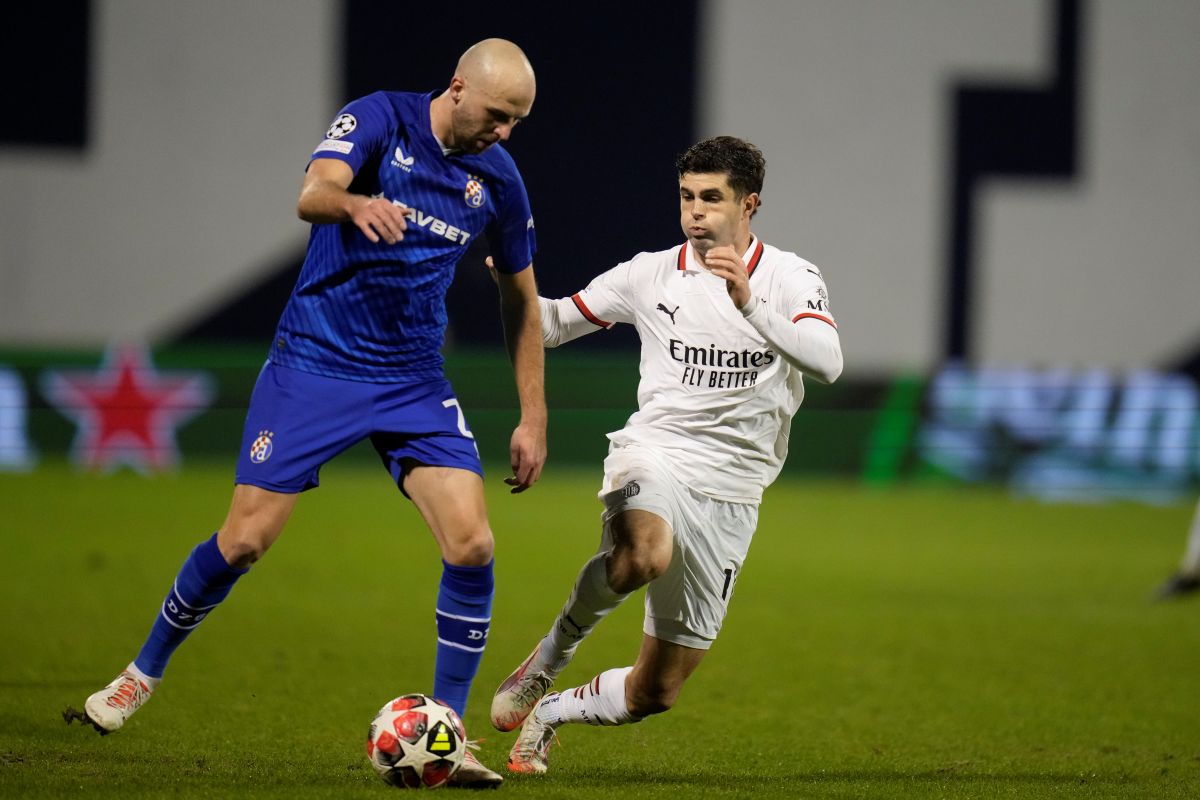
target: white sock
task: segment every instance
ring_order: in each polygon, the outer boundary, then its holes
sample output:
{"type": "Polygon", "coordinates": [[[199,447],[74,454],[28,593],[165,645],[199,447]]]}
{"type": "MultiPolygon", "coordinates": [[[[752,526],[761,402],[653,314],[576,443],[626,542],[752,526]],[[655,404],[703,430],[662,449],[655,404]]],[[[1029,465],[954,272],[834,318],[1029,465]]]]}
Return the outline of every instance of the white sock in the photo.
{"type": "Polygon", "coordinates": [[[132,661],[126,668],[126,671],[142,682],[153,692],[158,686],[161,681],[161,678],[150,677],[140,670],[132,661]]]}
{"type": "Polygon", "coordinates": [[[606,570],[607,552],[601,552],[590,559],[580,571],[571,595],[559,614],[546,637],[541,641],[535,667],[539,671],[544,671],[552,678],[556,677],[569,663],[580,643],[592,630],[599,621],[622,603],[628,595],[615,592],[609,585],[606,570]]]}
{"type": "Polygon", "coordinates": [[[632,670],[632,666],[606,670],[586,684],[550,697],[536,707],[535,713],[540,721],[547,722],[556,727],[566,723],[585,723],[593,725],[620,725],[641,720],[629,712],[626,701],[625,678],[632,670]]]}

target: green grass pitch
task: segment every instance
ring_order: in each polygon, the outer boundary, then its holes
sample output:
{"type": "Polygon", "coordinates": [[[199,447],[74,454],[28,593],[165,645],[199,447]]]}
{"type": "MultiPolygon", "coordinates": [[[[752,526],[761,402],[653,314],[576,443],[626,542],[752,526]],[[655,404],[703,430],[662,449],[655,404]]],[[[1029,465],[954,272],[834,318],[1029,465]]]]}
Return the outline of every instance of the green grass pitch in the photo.
{"type": "MultiPolygon", "coordinates": [[[[623,729],[565,727],[546,777],[511,777],[500,791],[516,797],[1156,798],[1200,797],[1200,599],[1155,605],[1148,598],[1181,553],[1190,507],[1044,506],[989,491],[913,488],[878,490],[785,478],[772,488],[722,635],[670,713],[623,729]]],[[[366,724],[392,695],[430,688],[438,553],[417,516],[379,469],[348,461],[325,469],[323,488],[304,497],[281,541],[179,651],[154,699],[116,736],[64,724],[59,712],[108,681],[134,655],[185,552],[222,521],[233,465],[193,466],[171,477],[85,476],[51,465],[31,475],[0,475],[0,525],[5,579],[0,582],[0,797],[379,798],[391,793],[365,763],[366,724]]],[[[514,735],[490,732],[485,715],[491,691],[545,631],[598,537],[597,471],[555,469],[553,461],[543,481],[525,496],[508,496],[495,468],[489,478],[489,503],[498,542],[498,592],[491,638],[466,721],[486,763],[500,767],[514,735]]],[[[559,685],[576,686],[603,669],[631,663],[640,637],[641,597],[620,608],[583,647],[559,685]]]]}

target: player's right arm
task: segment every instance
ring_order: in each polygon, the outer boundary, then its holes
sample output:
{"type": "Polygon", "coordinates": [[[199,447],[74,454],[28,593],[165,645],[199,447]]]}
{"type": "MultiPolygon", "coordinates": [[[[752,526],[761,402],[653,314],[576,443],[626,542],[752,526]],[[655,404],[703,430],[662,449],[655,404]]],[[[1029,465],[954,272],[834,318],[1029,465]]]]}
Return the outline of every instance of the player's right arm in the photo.
{"type": "MultiPolygon", "coordinates": [[[[558,299],[538,298],[544,347],[555,347],[593,332],[614,327],[617,322],[634,322],[633,309],[628,300],[631,262],[625,262],[596,277],[584,290],[571,296],[558,299]]],[[[486,257],[485,262],[494,282],[498,277],[491,257],[486,257]]]]}
{"type": "Polygon", "coordinates": [[[351,166],[343,161],[330,158],[317,158],[310,163],[301,188],[297,206],[297,214],[303,221],[320,224],[351,222],[374,244],[382,240],[389,244],[394,244],[401,240],[406,226],[405,216],[407,209],[384,198],[374,198],[350,192],[348,188],[355,177],[351,166]]]}
{"type": "MultiPolygon", "coordinates": [[[[393,245],[402,239],[406,224],[404,217],[408,210],[386,199],[348,190],[360,170],[388,148],[395,125],[394,117],[383,93],[378,92],[352,101],[342,108],[325,134],[326,138],[313,150],[300,192],[297,207],[298,216],[308,222],[318,224],[350,223],[356,226],[370,242],[393,245]]],[[[377,185],[377,181],[369,181],[368,185],[377,185]]]]}
{"type": "Polygon", "coordinates": [[[633,323],[634,319],[630,285],[632,262],[624,262],[598,276],[583,290],[573,295],[555,300],[539,298],[542,324],[543,342],[546,347],[555,347],[595,331],[612,328],[619,322],[633,323]]]}

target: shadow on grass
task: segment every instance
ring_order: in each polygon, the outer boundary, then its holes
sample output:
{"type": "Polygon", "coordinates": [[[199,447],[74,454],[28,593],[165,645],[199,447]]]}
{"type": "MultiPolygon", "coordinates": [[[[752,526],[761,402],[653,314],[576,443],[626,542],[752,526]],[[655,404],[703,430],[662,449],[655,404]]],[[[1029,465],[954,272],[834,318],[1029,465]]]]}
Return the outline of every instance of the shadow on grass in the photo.
{"type": "Polygon", "coordinates": [[[753,776],[700,772],[672,774],[632,771],[626,768],[590,767],[585,774],[563,774],[563,778],[574,786],[594,788],[633,787],[656,787],[665,790],[678,789],[683,790],[722,789],[765,792],[841,783],[852,784],[860,783],[939,785],[1003,784],[1015,785],[1026,784],[1033,786],[1114,785],[1129,784],[1135,780],[1130,776],[1052,772],[972,772],[959,767],[951,766],[932,770],[912,771],[877,769],[826,770],[778,775],[753,776]]]}
{"type": "Polygon", "coordinates": [[[55,680],[0,680],[0,691],[15,690],[78,689],[88,689],[87,695],[103,686],[106,681],[101,682],[96,678],[87,678],[83,679],[55,680]]]}

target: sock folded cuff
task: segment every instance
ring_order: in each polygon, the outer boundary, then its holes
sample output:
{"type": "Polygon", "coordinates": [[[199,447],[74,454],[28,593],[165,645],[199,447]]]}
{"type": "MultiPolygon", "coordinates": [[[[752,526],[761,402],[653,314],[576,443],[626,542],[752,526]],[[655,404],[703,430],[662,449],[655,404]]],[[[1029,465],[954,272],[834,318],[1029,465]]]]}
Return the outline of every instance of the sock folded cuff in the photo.
{"type": "Polygon", "coordinates": [[[452,565],[443,560],[443,572],[441,580],[441,587],[443,591],[449,591],[459,599],[468,601],[475,598],[490,597],[494,591],[494,560],[485,565],[476,567],[452,565]]]}
{"type": "Polygon", "coordinates": [[[248,572],[249,568],[238,569],[230,566],[221,553],[217,544],[217,532],[208,539],[195,547],[193,551],[193,562],[201,578],[209,585],[231,585],[240,577],[248,572]]]}

